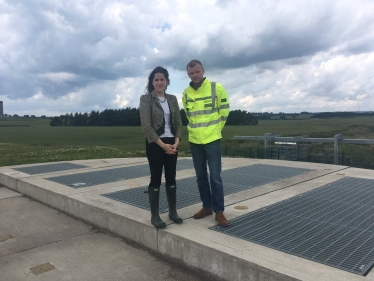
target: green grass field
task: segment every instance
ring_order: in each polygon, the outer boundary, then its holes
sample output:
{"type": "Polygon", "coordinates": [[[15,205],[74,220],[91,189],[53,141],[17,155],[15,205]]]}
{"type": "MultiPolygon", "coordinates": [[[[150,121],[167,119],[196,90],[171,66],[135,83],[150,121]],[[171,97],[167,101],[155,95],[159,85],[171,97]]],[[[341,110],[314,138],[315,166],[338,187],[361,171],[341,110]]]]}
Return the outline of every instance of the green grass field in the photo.
{"type": "MultiPolygon", "coordinates": [[[[0,166],[16,165],[21,164],[86,159],[115,158],[144,156],[145,140],[140,127],[49,127],[50,118],[25,118],[1,117],[0,122],[0,166]]],[[[232,136],[262,136],[266,133],[285,136],[295,136],[306,135],[310,137],[318,137],[331,138],[338,133],[342,133],[345,138],[374,138],[374,117],[357,117],[353,118],[313,119],[262,120],[257,126],[225,126],[223,133],[222,146],[242,146],[247,147],[264,146],[261,142],[234,141],[232,136]]],[[[180,156],[184,156],[188,146],[188,139],[186,127],[184,127],[182,141],[179,148],[180,156]]]]}

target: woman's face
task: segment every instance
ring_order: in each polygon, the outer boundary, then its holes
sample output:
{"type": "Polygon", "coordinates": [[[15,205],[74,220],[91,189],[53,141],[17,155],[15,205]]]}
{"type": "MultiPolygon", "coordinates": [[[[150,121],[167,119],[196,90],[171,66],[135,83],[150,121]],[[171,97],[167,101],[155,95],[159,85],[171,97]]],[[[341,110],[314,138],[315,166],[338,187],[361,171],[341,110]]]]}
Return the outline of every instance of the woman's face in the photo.
{"type": "Polygon", "coordinates": [[[154,76],[152,83],[152,84],[154,87],[156,94],[161,94],[163,95],[166,89],[167,85],[167,81],[164,75],[165,74],[160,73],[156,73],[154,76]]]}

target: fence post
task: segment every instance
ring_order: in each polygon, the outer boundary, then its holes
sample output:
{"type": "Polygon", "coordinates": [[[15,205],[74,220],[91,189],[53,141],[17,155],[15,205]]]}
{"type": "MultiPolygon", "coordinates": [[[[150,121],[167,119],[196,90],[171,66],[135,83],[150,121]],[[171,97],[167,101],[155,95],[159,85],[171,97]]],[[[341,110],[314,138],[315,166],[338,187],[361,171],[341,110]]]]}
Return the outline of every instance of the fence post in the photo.
{"type": "Polygon", "coordinates": [[[265,151],[264,156],[265,160],[267,158],[266,156],[268,145],[268,135],[269,134],[265,133],[264,138],[264,153],[265,151]]]}
{"type": "Polygon", "coordinates": [[[269,140],[271,140],[273,138],[274,134],[272,133],[265,133],[264,138],[264,159],[267,159],[267,154],[268,150],[269,140]]]}
{"type": "Polygon", "coordinates": [[[334,164],[336,165],[340,164],[338,162],[339,158],[338,151],[338,147],[339,141],[343,139],[343,135],[341,134],[337,134],[335,135],[334,136],[334,164]]]}

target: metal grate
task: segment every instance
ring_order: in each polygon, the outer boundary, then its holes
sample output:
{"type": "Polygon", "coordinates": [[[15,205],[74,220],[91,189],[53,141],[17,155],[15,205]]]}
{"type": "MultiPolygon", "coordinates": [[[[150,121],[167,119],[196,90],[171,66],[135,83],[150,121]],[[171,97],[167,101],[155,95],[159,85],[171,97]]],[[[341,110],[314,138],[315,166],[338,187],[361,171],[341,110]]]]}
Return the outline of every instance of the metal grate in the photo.
{"type": "MultiPolygon", "coordinates": [[[[292,168],[286,167],[266,165],[253,165],[226,170],[222,172],[222,178],[224,186],[225,195],[231,194],[276,181],[294,176],[311,171],[307,169],[292,168]]],[[[123,190],[101,195],[103,196],[121,202],[139,207],[143,209],[150,210],[149,205],[148,196],[143,192],[147,190],[147,186],[123,190]]],[[[177,208],[180,209],[200,202],[200,198],[195,177],[182,179],[177,181],[178,188],[177,195],[177,208]]],[[[162,213],[168,212],[168,207],[165,192],[160,192],[160,206],[159,212],[162,213]]]]}
{"type": "Polygon", "coordinates": [[[192,169],[194,168],[192,159],[178,159],[177,164],[177,171],[185,170],[188,169],[192,169]]]}
{"type": "MultiPolygon", "coordinates": [[[[149,166],[148,164],[143,164],[145,165],[131,166],[118,168],[98,171],[89,172],[71,175],[67,175],[48,178],[45,179],[47,180],[61,184],[75,188],[79,188],[93,186],[108,183],[115,182],[137,178],[146,176],[150,175],[149,166]]],[[[182,170],[186,169],[193,168],[192,160],[188,159],[183,159],[178,161],[177,170],[182,170]]]]}
{"type": "Polygon", "coordinates": [[[295,255],[360,275],[366,275],[374,265],[374,180],[358,178],[347,177],[300,195],[263,208],[230,221],[230,225],[224,229],[218,226],[210,228],[216,231],[295,255]]]}
{"type": "Polygon", "coordinates": [[[60,163],[56,164],[51,164],[35,166],[30,166],[18,168],[13,168],[13,169],[30,175],[47,173],[64,171],[69,170],[81,169],[82,168],[87,168],[87,166],[69,163],[60,163]]]}
{"type": "Polygon", "coordinates": [[[241,167],[228,170],[222,172],[222,178],[224,187],[225,195],[227,195],[259,186],[269,183],[292,177],[313,171],[309,169],[295,168],[280,166],[270,165],[256,164],[256,165],[241,167]]]}

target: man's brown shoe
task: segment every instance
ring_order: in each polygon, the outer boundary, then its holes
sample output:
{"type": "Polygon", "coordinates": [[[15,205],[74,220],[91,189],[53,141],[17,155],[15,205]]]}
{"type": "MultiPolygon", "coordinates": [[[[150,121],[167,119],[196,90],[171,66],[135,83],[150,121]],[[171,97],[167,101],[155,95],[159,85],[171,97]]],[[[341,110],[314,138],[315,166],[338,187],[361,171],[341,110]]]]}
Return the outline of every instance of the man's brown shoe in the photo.
{"type": "Polygon", "coordinates": [[[200,219],[206,217],[204,216],[212,215],[213,213],[212,209],[208,208],[202,208],[201,210],[193,215],[194,219],[200,219]]]}
{"type": "Polygon", "coordinates": [[[225,217],[223,213],[224,212],[217,212],[215,216],[215,220],[217,221],[219,226],[223,227],[227,227],[228,225],[228,221],[225,217]]]}

